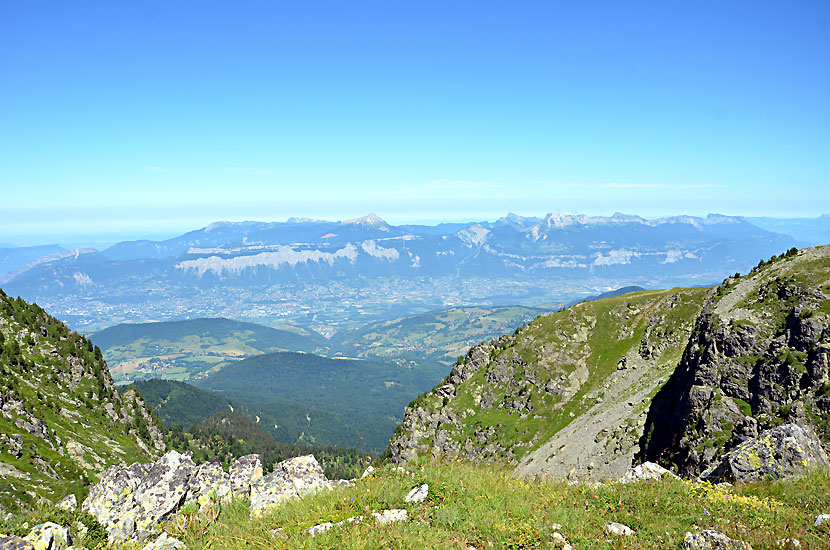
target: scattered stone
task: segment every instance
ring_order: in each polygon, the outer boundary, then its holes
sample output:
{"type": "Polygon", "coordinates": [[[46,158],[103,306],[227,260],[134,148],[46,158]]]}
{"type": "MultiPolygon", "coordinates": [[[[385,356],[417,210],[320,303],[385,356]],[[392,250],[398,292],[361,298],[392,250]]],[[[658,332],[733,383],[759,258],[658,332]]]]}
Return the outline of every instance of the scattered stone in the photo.
{"type": "Polygon", "coordinates": [[[752,548],[748,543],[731,539],[724,534],[713,530],[705,530],[698,534],[694,534],[686,532],[684,538],[684,550],[752,550],[752,548]]]}
{"type": "Polygon", "coordinates": [[[3,463],[0,463],[0,477],[16,477],[24,479],[29,479],[29,474],[21,472],[11,465],[3,463]]]}
{"type": "Polygon", "coordinates": [[[552,540],[556,543],[562,545],[563,545],[567,542],[565,536],[560,533],[557,531],[552,534],[552,540]]]}
{"type": "Polygon", "coordinates": [[[70,494],[55,504],[56,507],[61,508],[67,510],[77,510],[78,506],[77,499],[75,494],[70,494]]]}
{"type": "Polygon", "coordinates": [[[428,484],[423,484],[412,489],[405,497],[405,502],[409,502],[418,503],[425,501],[428,495],[428,484]]]}
{"type": "Polygon", "coordinates": [[[625,484],[634,483],[640,481],[646,481],[659,480],[666,476],[677,479],[676,475],[667,469],[653,462],[646,462],[631,468],[620,478],[619,482],[625,484]]]}
{"type": "Polygon", "coordinates": [[[372,515],[376,519],[379,524],[384,525],[391,523],[402,521],[406,521],[408,518],[408,512],[404,509],[393,509],[380,512],[373,512],[372,515]]]}
{"type": "Polygon", "coordinates": [[[777,546],[780,547],[790,549],[797,548],[801,548],[801,544],[799,540],[794,538],[788,538],[786,539],[782,539],[777,541],[777,546]]]}
{"type": "Polygon", "coordinates": [[[290,499],[317,491],[324,488],[330,488],[330,484],[318,462],[312,455],[290,458],[276,465],[273,472],[264,477],[251,487],[251,516],[259,515],[268,507],[280,504],[290,499]]]}
{"type": "Polygon", "coordinates": [[[276,528],[270,531],[270,535],[274,538],[283,538],[284,536],[283,532],[283,528],[276,528]]]}
{"type": "Polygon", "coordinates": [[[375,470],[373,466],[369,465],[365,470],[361,476],[361,478],[364,478],[368,476],[373,474],[375,470]]]}
{"type": "Polygon", "coordinates": [[[313,537],[320,533],[325,532],[332,528],[335,525],[331,522],[325,522],[325,523],[313,526],[304,531],[313,537]]]}
{"type": "Polygon", "coordinates": [[[158,538],[144,546],[142,550],[182,550],[186,549],[186,545],[177,539],[164,532],[163,531],[158,538]]]}
{"type": "Polygon", "coordinates": [[[627,526],[623,524],[615,522],[611,522],[606,525],[606,531],[614,535],[621,536],[629,536],[634,534],[634,530],[627,526]]]}
{"type": "Polygon", "coordinates": [[[809,468],[819,466],[830,466],[830,462],[818,437],[812,429],[794,424],[786,424],[763,432],[759,437],[744,442],[725,455],[712,467],[707,470],[701,475],[702,479],[715,483],[722,481],[747,482],[769,477],[778,478],[805,472],[809,468]]]}
{"type": "Polygon", "coordinates": [[[35,547],[27,540],[23,538],[15,536],[6,536],[0,535],[0,548],[7,550],[35,550],[35,547]]]}
{"type": "Polygon", "coordinates": [[[830,514],[819,514],[816,518],[815,523],[814,521],[814,526],[817,527],[821,525],[826,522],[830,522],[830,514]]]}
{"type": "Polygon", "coordinates": [[[346,488],[355,486],[354,480],[346,480],[341,479],[337,480],[331,480],[329,485],[333,488],[346,488]]]}
{"type": "Polygon", "coordinates": [[[65,550],[69,542],[69,531],[67,528],[52,522],[46,522],[32,528],[25,538],[36,550],[65,550]]]}

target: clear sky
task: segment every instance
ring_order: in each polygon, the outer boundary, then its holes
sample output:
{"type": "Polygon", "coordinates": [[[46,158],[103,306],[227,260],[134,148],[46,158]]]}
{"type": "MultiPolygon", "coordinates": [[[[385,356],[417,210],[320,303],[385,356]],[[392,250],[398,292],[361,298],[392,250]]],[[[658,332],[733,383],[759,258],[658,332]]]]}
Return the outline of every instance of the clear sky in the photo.
{"type": "Polygon", "coordinates": [[[510,211],[533,216],[552,211],[610,214],[617,210],[649,217],[683,213],[813,217],[830,210],[830,2],[717,1],[673,2],[264,2],[150,2],[2,0],[0,10],[0,243],[65,234],[156,235],[199,227],[213,220],[281,220],[293,215],[342,220],[374,211],[393,223],[439,220],[494,219],[510,211]]]}

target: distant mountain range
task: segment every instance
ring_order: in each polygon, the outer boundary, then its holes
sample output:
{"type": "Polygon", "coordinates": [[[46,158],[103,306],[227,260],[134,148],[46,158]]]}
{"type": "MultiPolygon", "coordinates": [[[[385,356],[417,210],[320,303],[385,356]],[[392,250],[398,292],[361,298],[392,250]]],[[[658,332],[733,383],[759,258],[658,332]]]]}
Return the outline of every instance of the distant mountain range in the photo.
{"type": "Polygon", "coordinates": [[[747,221],[763,229],[770,231],[789,235],[801,242],[811,245],[822,245],[830,243],[830,214],[824,214],[817,218],[795,218],[789,219],[781,218],[759,217],[752,217],[746,218],[747,221]]]}
{"type": "Polygon", "coordinates": [[[6,246],[0,248],[0,277],[31,264],[42,258],[47,257],[58,253],[65,252],[64,248],[56,244],[54,245],[16,247],[6,246]]]}
{"type": "Polygon", "coordinates": [[[798,244],[795,238],[761,228],[740,217],[713,215],[705,217],[679,216],[652,220],[621,214],[605,217],[552,213],[540,219],[509,215],[494,222],[426,226],[392,226],[376,215],[341,222],[295,219],[284,222],[219,222],[165,241],[127,241],[103,250],[74,251],[39,259],[2,277],[1,282],[7,290],[44,305],[71,324],[89,331],[127,321],[169,320],[217,316],[273,324],[287,321],[329,332],[435,309],[463,305],[558,305],[625,285],[652,287],[715,283],[733,272],[747,270],[759,260],[798,244]]]}

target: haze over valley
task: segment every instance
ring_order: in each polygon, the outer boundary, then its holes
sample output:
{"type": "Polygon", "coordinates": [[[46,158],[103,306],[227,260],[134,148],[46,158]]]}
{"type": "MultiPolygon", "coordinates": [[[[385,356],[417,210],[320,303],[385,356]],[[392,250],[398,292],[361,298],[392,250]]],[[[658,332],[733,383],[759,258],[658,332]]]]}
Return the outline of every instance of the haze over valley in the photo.
{"type": "Polygon", "coordinates": [[[538,218],[509,215],[492,222],[391,226],[375,214],[341,223],[291,218],[288,222],[219,222],[165,241],[126,241],[103,250],[76,249],[36,258],[25,264],[6,262],[0,284],[9,291],[49,307],[72,326],[87,333],[120,323],[222,317],[274,326],[289,324],[318,331],[326,337],[370,323],[456,306],[518,306],[551,308],[620,287],[635,285],[650,288],[712,284],[737,271],[746,271],[760,259],[802,242],[789,235],[765,230],[739,217],[712,215],[705,217],[679,216],[647,220],[637,216],[617,214],[610,217],[553,214],[538,218]]]}

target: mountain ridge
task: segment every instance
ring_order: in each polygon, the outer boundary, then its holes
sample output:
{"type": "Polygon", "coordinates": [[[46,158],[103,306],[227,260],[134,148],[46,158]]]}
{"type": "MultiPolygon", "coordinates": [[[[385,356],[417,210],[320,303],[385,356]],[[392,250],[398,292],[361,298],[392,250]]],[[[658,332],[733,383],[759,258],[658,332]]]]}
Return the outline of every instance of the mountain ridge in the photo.
{"type": "Polygon", "coordinates": [[[604,288],[635,285],[647,288],[711,284],[736,271],[747,271],[758,259],[797,244],[790,236],[764,231],[741,218],[713,214],[706,217],[678,216],[649,220],[619,213],[609,217],[551,213],[541,220],[509,216],[493,222],[438,226],[392,226],[376,217],[357,218],[361,223],[329,222],[222,222],[163,241],[122,242],[103,251],[62,258],[36,265],[6,282],[9,290],[44,304],[74,326],[89,330],[126,321],[170,318],[173,312],[180,316],[245,318],[245,311],[269,322],[281,321],[328,330],[455,305],[533,305],[567,302],[577,295],[594,295],[604,288]],[[153,301],[141,297],[153,292],[153,301]]]}

